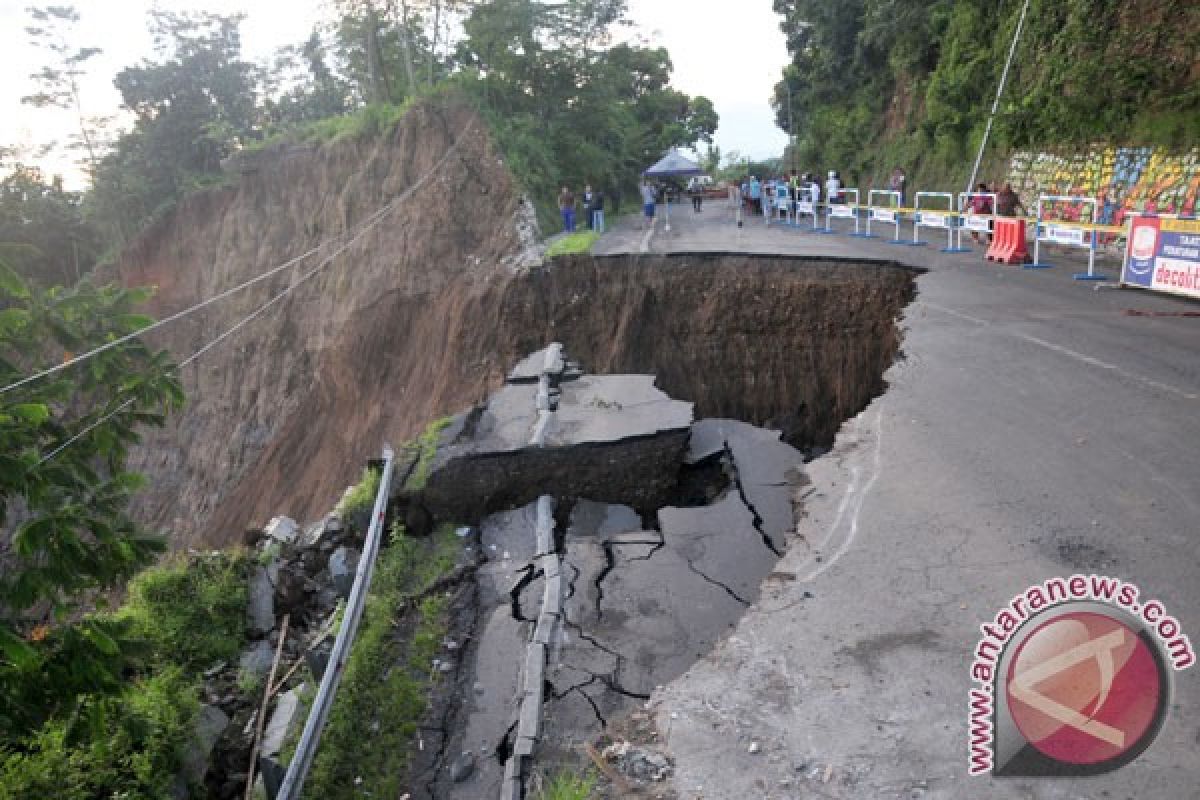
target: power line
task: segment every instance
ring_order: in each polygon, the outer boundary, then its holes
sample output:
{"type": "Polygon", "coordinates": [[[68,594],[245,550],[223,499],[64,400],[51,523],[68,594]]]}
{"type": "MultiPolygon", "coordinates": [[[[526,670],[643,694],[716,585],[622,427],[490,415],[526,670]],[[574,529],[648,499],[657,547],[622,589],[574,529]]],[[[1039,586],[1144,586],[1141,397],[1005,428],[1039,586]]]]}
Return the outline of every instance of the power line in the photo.
{"type": "MultiPolygon", "coordinates": [[[[342,233],[324,241],[305,252],[257,276],[138,330],[122,336],[52,367],[47,368],[1,388],[0,395],[40,379],[57,373],[188,316],[210,305],[242,291],[302,262],[346,234],[342,233]]],[[[350,240],[352,244],[384,216],[424,184],[432,174],[438,170],[469,132],[469,127],[447,150],[435,165],[406,190],[358,225],[362,229],[350,240]]],[[[334,254],[344,251],[345,245],[334,254]]],[[[328,264],[328,259],[322,265],[328,264]]]]}
{"type": "MultiPolygon", "coordinates": [[[[388,213],[418,190],[446,161],[470,131],[468,127],[435,164],[406,190],[358,224],[359,231],[297,280],[269,299],[252,312],[205,344],[178,365],[179,370],[190,365],[223,341],[265,313],[278,302],[309,280],[353,245],[384,218],[388,213]]],[[[132,405],[132,398],[82,429],[39,460],[39,466],[54,458],[73,444],[132,405]]],[[[205,305],[279,271],[283,266],[259,277],[173,316],[175,318],[205,305]]],[[[32,376],[3,389],[0,393],[71,365],[72,362],[66,362],[56,369],[32,376]]],[[[330,239],[284,265],[291,266],[334,241],[330,239]]],[[[76,362],[91,357],[120,342],[119,340],[72,360],[76,362]]],[[[161,322],[122,338],[127,340],[150,331],[161,322]]]]}

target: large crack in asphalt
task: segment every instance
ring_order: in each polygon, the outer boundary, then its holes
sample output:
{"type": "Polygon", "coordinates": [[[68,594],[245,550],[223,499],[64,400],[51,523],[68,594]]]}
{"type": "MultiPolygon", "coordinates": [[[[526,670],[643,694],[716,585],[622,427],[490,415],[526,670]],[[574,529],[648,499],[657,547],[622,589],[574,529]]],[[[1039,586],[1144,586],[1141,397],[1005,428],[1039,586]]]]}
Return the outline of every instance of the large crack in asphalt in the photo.
{"type": "Polygon", "coordinates": [[[706,574],[695,566],[693,560],[689,559],[684,560],[690,571],[698,576],[708,583],[722,590],[737,602],[748,607],[751,603],[737,594],[732,588],[706,574]]]}
{"type": "Polygon", "coordinates": [[[732,475],[732,482],[743,504],[751,514],[753,527],[759,533],[763,545],[778,558],[782,558],[784,554],[780,548],[776,545],[769,533],[765,530],[762,518],[747,494],[732,448],[727,439],[722,441],[724,452],[732,475]]]}
{"type": "Polygon", "coordinates": [[[628,558],[628,562],[648,560],[665,546],[665,539],[661,531],[654,531],[658,536],[657,540],[618,540],[610,538],[601,542],[606,561],[605,567],[598,573],[593,582],[596,590],[595,609],[597,619],[602,618],[604,613],[602,605],[604,596],[603,582],[616,567],[616,548],[623,546],[648,545],[653,547],[647,554],[628,558]]]}

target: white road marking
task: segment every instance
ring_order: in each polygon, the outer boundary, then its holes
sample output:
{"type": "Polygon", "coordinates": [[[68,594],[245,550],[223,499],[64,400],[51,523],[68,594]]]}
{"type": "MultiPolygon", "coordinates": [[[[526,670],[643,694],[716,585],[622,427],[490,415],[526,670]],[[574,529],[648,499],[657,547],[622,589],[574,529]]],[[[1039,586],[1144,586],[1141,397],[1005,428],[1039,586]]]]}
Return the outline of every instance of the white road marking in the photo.
{"type": "Polygon", "coordinates": [[[650,226],[643,237],[639,249],[640,254],[649,252],[649,243],[651,238],[655,231],[655,226],[658,218],[652,218],[650,226]]]}
{"type": "Polygon", "coordinates": [[[858,488],[863,469],[857,465],[851,468],[851,479],[839,504],[838,512],[825,538],[809,558],[804,568],[797,572],[797,581],[813,581],[840,560],[855,542],[859,529],[860,515],[866,500],[882,472],[882,410],[877,410],[874,427],[874,448],[872,462],[866,483],[858,488]],[[832,553],[824,552],[832,543],[837,545],[832,553]],[[847,510],[849,513],[848,523],[843,525],[847,510]],[[816,561],[817,556],[822,557],[821,561],[816,561]]]}

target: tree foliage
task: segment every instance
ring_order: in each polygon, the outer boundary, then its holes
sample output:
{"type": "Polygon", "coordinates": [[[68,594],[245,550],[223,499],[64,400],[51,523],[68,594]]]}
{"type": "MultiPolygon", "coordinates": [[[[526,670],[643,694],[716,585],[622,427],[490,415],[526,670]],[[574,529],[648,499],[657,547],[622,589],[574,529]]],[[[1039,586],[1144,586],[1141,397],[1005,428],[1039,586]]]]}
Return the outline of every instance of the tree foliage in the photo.
{"type": "MultiPolygon", "coordinates": [[[[792,59],[774,93],[778,124],[786,130],[791,117],[795,122],[796,155],[804,168],[837,168],[878,183],[897,165],[942,178],[965,180],[982,134],[1023,3],[980,0],[846,0],[834,4],[808,0],[774,0],[792,59]]],[[[1195,3],[1101,0],[1033,0],[993,135],[994,150],[1033,147],[1047,148],[1105,142],[1184,146],[1200,139],[1200,90],[1193,79],[1200,33],[1200,8],[1195,3]]]]}
{"type": "Polygon", "coordinates": [[[65,191],[60,180],[46,181],[39,170],[18,164],[0,182],[0,255],[25,279],[43,287],[73,284],[88,270],[100,253],[101,244],[100,234],[84,218],[81,193],[65,191]]]}
{"type": "MultiPolygon", "coordinates": [[[[83,364],[0,393],[0,742],[71,709],[90,694],[116,691],[125,663],[128,626],[118,621],[77,616],[99,592],[120,585],[162,551],[163,541],[140,530],[127,513],[129,497],[141,484],[141,477],[124,469],[127,455],[141,425],[161,425],[167,412],[183,403],[182,391],[165,352],[154,352],[136,339],[97,355],[83,364]]],[[[49,364],[142,328],[150,321],[135,310],[147,292],[79,283],[74,289],[43,289],[26,284],[14,271],[0,263],[0,387],[8,387],[49,364]]]]}

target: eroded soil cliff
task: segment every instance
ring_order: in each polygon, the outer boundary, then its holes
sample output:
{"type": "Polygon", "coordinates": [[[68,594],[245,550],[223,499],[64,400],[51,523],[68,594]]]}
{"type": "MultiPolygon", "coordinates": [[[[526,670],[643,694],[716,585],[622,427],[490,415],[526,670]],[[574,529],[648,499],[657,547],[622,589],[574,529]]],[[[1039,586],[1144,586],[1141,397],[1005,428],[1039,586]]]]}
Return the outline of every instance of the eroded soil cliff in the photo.
{"type": "MultiPolygon", "coordinates": [[[[152,478],[140,512],[149,523],[172,532],[178,544],[227,544],[279,512],[303,520],[323,511],[381,445],[413,437],[429,420],[479,403],[522,355],[557,339],[591,372],[651,372],[670,395],[696,403],[697,417],[725,416],[781,429],[788,442],[801,448],[828,446],[838,426],[883,388],[881,375],[898,350],[896,319],[912,294],[912,272],[886,264],[720,254],[565,258],[532,270],[518,268],[529,214],[482,125],[467,108],[444,102],[417,107],[386,137],[309,149],[283,148],[265,154],[237,186],[192,197],[144,237],[119,265],[125,283],[159,285],[152,311],[161,317],[229,288],[356,226],[409,189],[412,193],[319,274],[183,372],[190,405],[164,430],[149,435],[133,461],[152,478]]],[[[168,327],[160,340],[182,360],[318,263],[311,260],[168,327]]]]}

